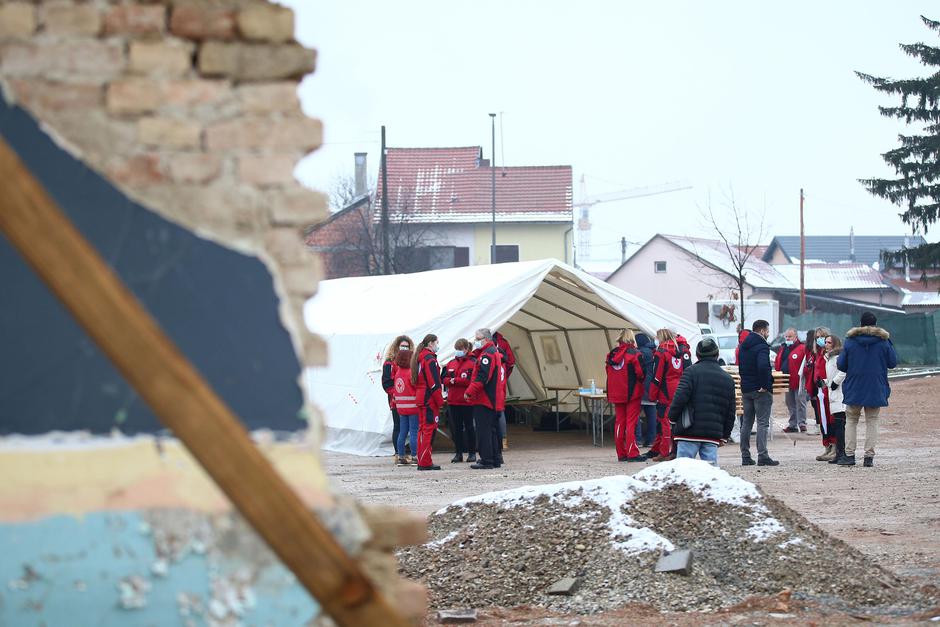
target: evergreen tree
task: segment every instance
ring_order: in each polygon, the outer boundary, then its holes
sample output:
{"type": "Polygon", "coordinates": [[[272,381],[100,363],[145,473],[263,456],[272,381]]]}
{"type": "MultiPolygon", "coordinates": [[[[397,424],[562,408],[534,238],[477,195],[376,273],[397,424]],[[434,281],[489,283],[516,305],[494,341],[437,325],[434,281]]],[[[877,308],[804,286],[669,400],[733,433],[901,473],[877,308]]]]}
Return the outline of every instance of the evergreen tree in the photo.
{"type": "MultiPolygon", "coordinates": [[[[879,78],[857,71],[858,76],[879,91],[900,97],[900,107],[878,107],[882,115],[902,120],[907,124],[921,127],[921,134],[899,135],[900,146],[883,154],[884,161],[895,169],[896,178],[859,179],[869,192],[904,208],[899,217],[916,232],[921,227],[926,234],[929,225],[937,221],[940,214],[940,166],[937,161],[940,147],[940,48],[921,43],[899,45],[907,55],[917,59],[934,73],[924,78],[902,79],[879,78]]],[[[887,263],[900,262],[906,258],[916,268],[940,267],[940,244],[928,244],[886,255],[884,259],[887,263]]],[[[940,23],[921,16],[922,22],[940,36],[940,23]]]]}

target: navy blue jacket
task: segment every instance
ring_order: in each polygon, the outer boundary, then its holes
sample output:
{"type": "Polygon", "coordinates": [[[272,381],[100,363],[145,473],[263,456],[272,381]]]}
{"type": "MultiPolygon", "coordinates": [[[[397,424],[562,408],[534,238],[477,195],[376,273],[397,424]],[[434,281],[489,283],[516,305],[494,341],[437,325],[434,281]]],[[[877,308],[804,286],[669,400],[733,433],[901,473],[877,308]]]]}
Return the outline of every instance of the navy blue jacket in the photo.
{"type": "Polygon", "coordinates": [[[761,335],[755,332],[750,332],[741,345],[738,358],[739,371],[742,393],[754,392],[762,388],[771,392],[773,388],[773,377],[769,354],[770,349],[769,345],[761,335]]]}
{"type": "Polygon", "coordinates": [[[873,327],[856,327],[848,331],[843,349],[837,360],[837,368],[847,374],[842,385],[845,405],[869,407],[887,407],[890,388],[887,377],[887,370],[897,367],[897,357],[888,333],[884,329],[873,327]]]}
{"type": "Polygon", "coordinates": [[[645,375],[644,385],[643,387],[644,391],[642,401],[646,402],[650,402],[649,395],[649,390],[654,378],[654,351],[655,345],[651,338],[644,333],[637,333],[635,336],[637,347],[640,353],[639,359],[645,375]]]}

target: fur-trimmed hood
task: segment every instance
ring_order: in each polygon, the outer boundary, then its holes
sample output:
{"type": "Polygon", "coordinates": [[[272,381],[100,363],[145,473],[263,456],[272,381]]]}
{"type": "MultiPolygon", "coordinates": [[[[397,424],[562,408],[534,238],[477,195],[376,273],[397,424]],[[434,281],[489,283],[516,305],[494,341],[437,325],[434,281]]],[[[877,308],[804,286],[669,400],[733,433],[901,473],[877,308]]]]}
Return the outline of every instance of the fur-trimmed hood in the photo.
{"type": "Polygon", "coordinates": [[[883,340],[888,340],[890,337],[889,333],[885,330],[879,327],[873,326],[865,326],[863,327],[854,327],[847,332],[846,337],[849,338],[860,336],[872,336],[877,337],[883,340]]]}

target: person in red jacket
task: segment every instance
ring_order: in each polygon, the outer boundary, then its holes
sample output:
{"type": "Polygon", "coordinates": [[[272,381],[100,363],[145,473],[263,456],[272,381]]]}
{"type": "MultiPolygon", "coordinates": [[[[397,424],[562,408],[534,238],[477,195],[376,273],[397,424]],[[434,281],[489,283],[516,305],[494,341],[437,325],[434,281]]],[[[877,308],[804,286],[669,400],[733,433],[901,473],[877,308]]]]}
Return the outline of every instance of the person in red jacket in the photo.
{"type": "Polygon", "coordinates": [[[441,371],[436,355],[439,345],[437,335],[427,334],[417,348],[417,352],[413,355],[411,363],[411,380],[416,390],[419,421],[417,448],[417,458],[418,470],[440,470],[440,466],[432,464],[432,438],[438,426],[440,411],[444,404],[440,376],[441,371]]]}
{"type": "Polygon", "coordinates": [[[657,333],[658,346],[654,354],[654,376],[650,391],[650,399],[657,403],[657,414],[661,430],[658,440],[645,456],[656,461],[667,461],[673,458],[672,451],[672,438],[671,425],[668,419],[668,409],[683,371],[684,361],[676,342],[675,334],[670,329],[659,329],[657,333]]]}
{"type": "Polygon", "coordinates": [[[816,457],[817,461],[831,461],[835,456],[837,438],[834,433],[834,419],[830,410],[829,395],[829,389],[825,382],[827,375],[825,349],[825,342],[831,333],[827,327],[817,327],[814,334],[814,359],[812,376],[815,393],[812,400],[816,403],[823,445],[826,451],[816,457]]]}
{"type": "Polygon", "coordinates": [[[498,415],[505,407],[506,376],[501,354],[493,341],[491,330],[484,328],[476,331],[474,347],[477,352],[477,359],[471,377],[471,382],[465,394],[465,399],[474,405],[474,418],[477,432],[479,459],[478,463],[470,465],[474,469],[491,469],[501,467],[502,461],[498,437],[498,415]]]}
{"type": "Polygon", "coordinates": [[[788,375],[788,389],[785,395],[785,399],[789,414],[789,425],[782,430],[787,433],[797,433],[806,430],[805,421],[806,402],[800,391],[800,369],[803,363],[806,347],[799,339],[796,328],[789,328],[784,333],[785,342],[777,351],[774,367],[775,371],[782,372],[788,375]]]}
{"type": "MultiPolygon", "coordinates": [[[[515,365],[515,357],[509,341],[500,332],[493,332],[493,341],[501,355],[506,374],[505,378],[507,389],[506,396],[508,396],[508,388],[509,380],[515,365]]],[[[507,423],[505,410],[499,412],[498,435],[501,455],[503,439],[507,436],[507,423]]]]}
{"type": "Polygon", "coordinates": [[[476,359],[471,354],[472,347],[467,339],[458,339],[454,346],[456,357],[443,367],[441,375],[443,385],[447,393],[448,412],[450,416],[451,430],[456,452],[451,463],[463,463],[463,454],[467,452],[467,462],[476,462],[476,435],[473,422],[473,406],[463,398],[470,383],[476,359]]]}
{"type": "Polygon", "coordinates": [[[413,463],[411,456],[405,454],[406,442],[410,441],[411,451],[417,451],[418,417],[417,395],[415,387],[411,381],[411,364],[412,352],[407,349],[403,349],[398,352],[392,374],[392,389],[393,401],[400,416],[401,428],[396,441],[397,465],[408,465],[413,463]]]}
{"type": "Polygon", "coordinates": [[[740,346],[751,332],[750,330],[744,329],[740,329],[738,336],[739,339],[738,344],[735,350],[735,354],[734,365],[739,364],[739,360],[740,346]]]}
{"type": "Polygon", "coordinates": [[[645,457],[640,456],[639,449],[636,442],[636,426],[640,412],[640,406],[643,395],[644,373],[640,358],[640,353],[636,346],[634,331],[625,328],[618,338],[618,346],[612,349],[606,358],[607,384],[607,401],[615,406],[615,416],[614,435],[618,461],[623,462],[645,461],[645,457]]]}
{"type": "MultiPolygon", "coordinates": [[[[394,404],[393,393],[393,371],[398,353],[403,350],[411,351],[413,347],[413,341],[406,335],[400,335],[393,340],[386,350],[385,359],[383,364],[381,382],[383,388],[388,396],[389,407],[392,413],[393,422],[392,445],[397,448],[400,426],[400,415],[394,404]]],[[[398,462],[398,449],[393,457],[398,462]]]]}

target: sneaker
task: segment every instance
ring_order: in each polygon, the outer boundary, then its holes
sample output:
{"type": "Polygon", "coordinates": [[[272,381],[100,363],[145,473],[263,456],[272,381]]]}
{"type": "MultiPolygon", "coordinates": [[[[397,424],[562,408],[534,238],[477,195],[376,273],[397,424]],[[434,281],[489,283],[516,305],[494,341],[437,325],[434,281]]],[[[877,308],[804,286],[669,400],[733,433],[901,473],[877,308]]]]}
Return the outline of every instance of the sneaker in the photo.
{"type": "Polygon", "coordinates": [[[470,465],[471,470],[472,469],[493,469],[496,467],[495,466],[488,464],[486,464],[481,462],[479,463],[475,463],[470,465]]]}
{"type": "Polygon", "coordinates": [[[749,457],[745,457],[747,458],[742,458],[742,466],[748,466],[755,465],[756,462],[751,458],[749,457]]]}
{"type": "Polygon", "coordinates": [[[788,426],[783,429],[784,434],[785,433],[798,433],[799,429],[794,427],[790,427],[788,426]]]}
{"type": "Polygon", "coordinates": [[[801,424],[799,427],[799,431],[802,433],[806,433],[807,432],[807,428],[805,424],[801,424]]]}
{"type": "Polygon", "coordinates": [[[618,462],[624,462],[628,461],[628,457],[624,456],[618,456],[618,462]]]}
{"type": "Polygon", "coordinates": [[[855,457],[854,455],[852,456],[844,456],[839,460],[836,463],[841,466],[856,466],[855,457]]]}
{"type": "Polygon", "coordinates": [[[649,461],[644,456],[640,455],[638,456],[628,457],[621,460],[621,461],[632,462],[644,462],[649,461]]]}
{"type": "Polygon", "coordinates": [[[468,456],[466,461],[469,463],[473,463],[477,461],[477,457],[475,452],[470,452],[468,456]]]}
{"type": "Polygon", "coordinates": [[[659,452],[658,452],[653,449],[651,449],[641,456],[643,456],[648,460],[652,459],[659,456],[659,452]]]}
{"type": "Polygon", "coordinates": [[[432,465],[426,466],[418,465],[416,469],[420,471],[441,470],[441,467],[438,465],[432,465]]]}
{"type": "Polygon", "coordinates": [[[405,466],[409,465],[408,462],[405,457],[396,457],[396,466],[405,466]]]}
{"type": "Polygon", "coordinates": [[[841,458],[842,459],[844,456],[844,452],[842,453],[837,453],[837,455],[832,459],[827,462],[830,464],[837,464],[841,458]]]}
{"type": "Polygon", "coordinates": [[[768,457],[762,459],[758,458],[757,465],[760,466],[778,466],[779,462],[768,457]]]}
{"type": "Polygon", "coordinates": [[[463,458],[461,454],[457,454],[452,458],[451,463],[463,463],[463,458]]]}
{"type": "Polygon", "coordinates": [[[864,467],[873,467],[873,457],[864,457],[863,466],[864,467]]]}

